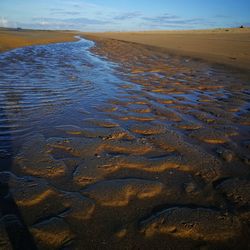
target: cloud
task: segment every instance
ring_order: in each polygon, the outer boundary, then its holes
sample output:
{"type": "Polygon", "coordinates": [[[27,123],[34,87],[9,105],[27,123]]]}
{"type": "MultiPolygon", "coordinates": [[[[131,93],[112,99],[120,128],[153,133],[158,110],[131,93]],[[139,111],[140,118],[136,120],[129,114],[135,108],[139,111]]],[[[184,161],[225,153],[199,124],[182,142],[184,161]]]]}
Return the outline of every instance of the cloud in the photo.
{"type": "Polygon", "coordinates": [[[63,11],[65,9],[59,8],[52,8],[48,10],[52,11],[50,12],[57,11],[63,11]]]}
{"type": "MultiPolygon", "coordinates": [[[[43,29],[68,29],[81,30],[84,28],[88,28],[89,30],[94,29],[100,28],[108,24],[109,24],[113,23],[111,21],[94,19],[86,18],[80,17],[82,18],[33,18],[33,24],[32,24],[34,28],[43,29]]],[[[27,26],[24,24],[23,24],[23,25],[27,26]]]]}
{"type": "Polygon", "coordinates": [[[181,29],[190,29],[203,26],[209,26],[207,25],[213,26],[215,25],[213,21],[203,18],[184,18],[174,15],[168,13],[164,13],[166,14],[155,16],[145,16],[141,18],[143,22],[142,21],[142,25],[148,27],[152,29],[158,28],[160,29],[169,28],[174,29],[172,28],[181,29]]]}
{"type": "Polygon", "coordinates": [[[71,15],[69,16],[73,15],[71,16],[79,15],[82,13],[78,11],[72,11],[58,10],[54,10],[50,12],[52,13],[50,14],[55,15],[71,15]]]}
{"type": "Polygon", "coordinates": [[[70,18],[68,19],[63,19],[63,21],[68,22],[81,24],[90,25],[103,25],[109,23],[111,23],[111,21],[105,20],[94,19],[84,18],[70,18]]]}
{"type": "Polygon", "coordinates": [[[175,15],[170,15],[172,14],[165,13],[165,14],[158,16],[153,16],[149,17],[147,16],[142,18],[143,20],[148,21],[155,23],[161,23],[173,20],[175,20],[179,19],[179,17],[175,15]]]}
{"type": "Polygon", "coordinates": [[[102,10],[104,11],[110,9],[108,8],[103,5],[94,4],[90,2],[79,0],[61,0],[64,7],[65,5],[65,8],[72,8],[72,7],[76,9],[83,8],[90,10],[88,11],[95,10],[102,10]]]}
{"type": "Polygon", "coordinates": [[[227,15],[218,14],[214,15],[214,18],[218,18],[225,19],[231,18],[231,16],[227,15]]]}
{"type": "Polygon", "coordinates": [[[112,18],[115,20],[121,20],[121,21],[140,17],[143,15],[139,12],[128,12],[126,13],[122,13],[112,18]]]}
{"type": "Polygon", "coordinates": [[[8,27],[9,25],[9,21],[4,17],[0,17],[0,27],[8,27]]]}

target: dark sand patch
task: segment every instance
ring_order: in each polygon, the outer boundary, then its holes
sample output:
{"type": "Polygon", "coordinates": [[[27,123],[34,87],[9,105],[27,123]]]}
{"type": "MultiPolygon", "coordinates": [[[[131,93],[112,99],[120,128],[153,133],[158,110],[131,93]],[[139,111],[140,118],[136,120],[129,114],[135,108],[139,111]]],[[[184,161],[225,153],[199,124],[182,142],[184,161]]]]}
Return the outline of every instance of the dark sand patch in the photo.
{"type": "Polygon", "coordinates": [[[179,208],[177,207],[168,209],[146,220],[141,223],[142,227],[142,231],[146,237],[151,237],[155,234],[170,234],[178,238],[187,238],[196,240],[211,241],[225,241],[230,240],[239,236],[241,231],[241,224],[239,220],[231,215],[225,214],[209,209],[199,208],[195,209],[187,208],[179,208]]]}

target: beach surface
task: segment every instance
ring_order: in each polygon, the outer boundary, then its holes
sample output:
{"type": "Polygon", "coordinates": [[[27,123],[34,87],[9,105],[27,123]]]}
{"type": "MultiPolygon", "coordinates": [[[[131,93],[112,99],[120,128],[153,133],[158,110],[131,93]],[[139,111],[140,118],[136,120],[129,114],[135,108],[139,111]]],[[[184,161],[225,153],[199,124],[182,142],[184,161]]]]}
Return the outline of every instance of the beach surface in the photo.
{"type": "Polygon", "coordinates": [[[70,32],[56,31],[52,31],[32,30],[12,29],[4,28],[0,28],[0,52],[2,52],[16,48],[27,46],[36,45],[48,44],[51,43],[68,42],[77,40],[78,39],[74,38],[74,33],[70,32]]]}
{"type": "Polygon", "coordinates": [[[85,33],[89,38],[96,39],[104,38],[124,41],[157,47],[164,50],[169,53],[203,59],[215,63],[230,65],[236,67],[246,69],[250,69],[250,28],[236,28],[232,29],[197,30],[181,31],[156,31],[134,32],[116,32],[94,33],[85,33]]]}
{"type": "Polygon", "coordinates": [[[171,55],[165,50],[157,47],[113,39],[92,36],[95,42],[83,39],[73,42],[26,47],[9,51],[0,54],[0,191],[0,245],[4,250],[16,245],[24,249],[28,249],[26,242],[31,243],[39,249],[163,249],[248,249],[250,226],[250,157],[250,107],[249,74],[245,71],[212,64],[202,60],[194,60],[189,56],[171,55]]]}

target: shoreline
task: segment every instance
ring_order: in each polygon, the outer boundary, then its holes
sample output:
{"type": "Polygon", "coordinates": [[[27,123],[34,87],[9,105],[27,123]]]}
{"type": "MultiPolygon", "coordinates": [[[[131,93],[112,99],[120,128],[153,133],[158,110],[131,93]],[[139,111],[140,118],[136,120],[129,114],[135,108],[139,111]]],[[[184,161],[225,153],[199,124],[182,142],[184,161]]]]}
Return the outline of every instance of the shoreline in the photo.
{"type": "Polygon", "coordinates": [[[77,40],[74,36],[78,33],[63,31],[58,31],[34,30],[10,29],[0,28],[0,53],[1,53],[14,49],[28,46],[39,45],[44,45],[52,43],[67,42],[77,41],[77,40]]]}
{"type": "Polygon", "coordinates": [[[188,57],[195,60],[201,60],[210,63],[246,71],[250,70],[250,28],[238,29],[240,28],[226,29],[202,30],[170,31],[151,31],[129,32],[104,32],[100,33],[71,31],[59,31],[10,29],[0,28],[0,53],[13,49],[27,46],[38,45],[43,45],[53,43],[76,41],[75,35],[79,35],[96,42],[104,40],[110,41],[125,42],[137,45],[145,46],[157,52],[168,54],[171,56],[175,56],[188,57]]]}
{"type": "Polygon", "coordinates": [[[134,32],[115,32],[93,33],[81,33],[87,38],[97,41],[103,39],[115,40],[148,46],[169,54],[171,55],[184,56],[190,57],[194,59],[201,59],[213,64],[220,64],[230,66],[238,69],[249,70],[250,68],[250,28],[246,28],[242,29],[227,29],[180,31],[156,31],[134,32]]]}

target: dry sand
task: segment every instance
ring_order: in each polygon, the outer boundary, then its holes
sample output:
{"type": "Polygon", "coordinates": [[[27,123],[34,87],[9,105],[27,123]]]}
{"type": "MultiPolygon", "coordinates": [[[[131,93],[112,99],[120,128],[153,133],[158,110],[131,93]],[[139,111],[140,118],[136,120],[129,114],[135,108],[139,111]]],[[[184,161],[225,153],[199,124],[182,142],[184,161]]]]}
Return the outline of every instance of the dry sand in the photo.
{"type": "Polygon", "coordinates": [[[250,69],[250,28],[239,29],[226,29],[204,30],[176,31],[158,31],[136,32],[117,32],[95,33],[85,33],[88,37],[93,39],[98,38],[106,38],[119,40],[136,43],[153,46],[166,50],[171,53],[204,59],[212,62],[225,64],[245,69],[250,69]]]}
{"type": "Polygon", "coordinates": [[[28,30],[24,30],[10,29],[0,28],[0,52],[6,51],[12,49],[25,46],[36,45],[53,43],[62,42],[68,42],[76,40],[74,37],[74,33],[69,32],[57,31],[50,31],[28,30]]]}

